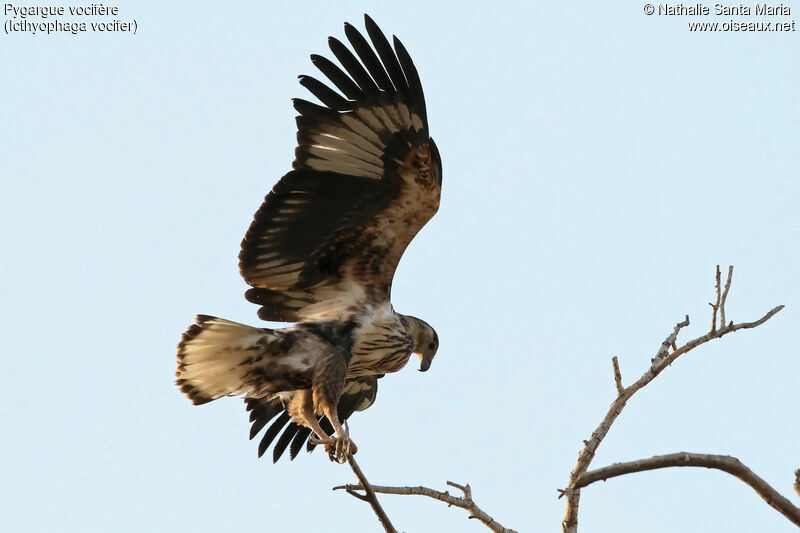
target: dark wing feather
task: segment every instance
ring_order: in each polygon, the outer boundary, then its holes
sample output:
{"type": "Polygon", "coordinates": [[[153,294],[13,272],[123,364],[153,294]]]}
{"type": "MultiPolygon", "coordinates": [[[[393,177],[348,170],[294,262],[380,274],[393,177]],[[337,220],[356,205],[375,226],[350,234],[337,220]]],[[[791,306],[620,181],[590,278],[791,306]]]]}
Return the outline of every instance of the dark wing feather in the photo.
{"type": "Polygon", "coordinates": [[[408,100],[408,83],[402,68],[394,51],[383,33],[374,21],[370,17],[365,15],[366,28],[371,40],[375,46],[381,61],[385,67],[395,89],[408,100]]]}
{"type": "Polygon", "coordinates": [[[333,37],[329,37],[329,46],[334,55],[361,89],[364,95],[373,96],[379,95],[380,91],[378,87],[358,60],[342,42],[333,37]]]}
{"type": "Polygon", "coordinates": [[[252,424],[249,438],[252,440],[256,434],[258,434],[268,422],[274,418],[277,414],[281,412],[280,404],[272,403],[259,398],[245,398],[246,408],[250,413],[249,419],[252,424]]]}
{"type": "Polygon", "coordinates": [[[353,26],[345,22],[345,34],[359,57],[380,90],[385,92],[392,91],[394,88],[381,62],[370,45],[358,30],[353,26]]]}
{"type": "MultiPolygon", "coordinates": [[[[254,438],[276,415],[281,414],[266,431],[259,444],[258,457],[262,456],[278,435],[283,430],[273,449],[273,462],[277,461],[288,447],[290,459],[294,460],[305,443],[309,452],[315,447],[308,440],[311,430],[292,422],[281,401],[276,399],[272,401],[262,398],[246,398],[245,400],[252,424],[249,438],[254,438]]],[[[377,393],[377,379],[383,375],[350,378],[346,381],[336,409],[340,419],[343,423],[355,412],[364,410],[374,403],[377,393]]],[[[333,434],[333,428],[325,416],[319,418],[321,427],[329,434],[333,434]]]]}
{"type": "Polygon", "coordinates": [[[339,111],[345,111],[349,109],[349,101],[338,93],[311,76],[306,75],[302,75],[298,78],[299,82],[323,103],[330,108],[339,111]]]}
{"type": "Polygon", "coordinates": [[[267,196],[243,240],[239,257],[242,276],[254,288],[245,293],[248,300],[262,306],[258,316],[266,320],[293,321],[313,320],[339,313],[356,303],[381,303],[389,298],[392,279],[399,260],[411,240],[438,209],[441,184],[441,164],[436,146],[429,137],[423,90],[413,63],[400,41],[394,38],[394,48],[371,18],[365,17],[370,42],[349,23],[344,30],[355,55],[340,40],[329,38],[329,45],[341,68],[322,56],[312,55],[312,61],[336,89],[310,76],[300,76],[300,81],[324,106],[295,98],[298,132],[294,170],[285,175],[267,196]]]}
{"type": "Polygon", "coordinates": [[[290,422],[290,417],[287,411],[284,410],[275,422],[268,428],[258,446],[258,457],[261,457],[280,431],[286,424],[290,422]]]}
{"type": "Polygon", "coordinates": [[[423,123],[427,124],[427,117],[426,104],[422,90],[422,87],[417,70],[408,52],[400,40],[395,36],[393,40],[396,52],[404,73],[407,80],[410,93],[410,100],[416,103],[415,109],[419,114],[423,123]]]}
{"type": "Polygon", "coordinates": [[[302,427],[297,433],[293,439],[289,448],[290,452],[290,460],[294,460],[299,453],[303,446],[307,441],[311,433],[310,429],[306,427],[302,427]]]}
{"type": "Polygon", "coordinates": [[[288,426],[275,444],[273,451],[273,464],[279,459],[296,435],[301,431],[302,427],[293,422],[288,426]]]}
{"type": "Polygon", "coordinates": [[[348,98],[352,100],[363,98],[363,93],[353,80],[331,61],[321,55],[312,54],[311,57],[312,62],[327,78],[331,80],[342,93],[348,98]]]}

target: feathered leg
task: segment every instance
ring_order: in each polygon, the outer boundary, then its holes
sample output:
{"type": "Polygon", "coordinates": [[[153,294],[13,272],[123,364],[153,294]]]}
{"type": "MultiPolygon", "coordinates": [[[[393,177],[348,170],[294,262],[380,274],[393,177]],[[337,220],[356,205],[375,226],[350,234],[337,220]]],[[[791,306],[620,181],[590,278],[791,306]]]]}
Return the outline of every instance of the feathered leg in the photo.
{"type": "Polygon", "coordinates": [[[337,406],[346,378],[348,359],[343,349],[331,354],[323,361],[318,364],[313,377],[312,386],[313,404],[318,412],[325,415],[331,423],[336,432],[336,438],[327,441],[323,438],[317,442],[325,445],[331,459],[342,463],[346,461],[347,455],[356,453],[357,447],[349,437],[349,433],[341,424],[338,415],[337,406]]]}
{"type": "Polygon", "coordinates": [[[318,437],[318,439],[311,439],[314,444],[321,444],[330,445],[335,444],[336,439],[328,435],[321,427],[314,413],[312,392],[307,389],[303,390],[298,390],[294,395],[287,409],[289,415],[298,423],[312,430],[318,437]]]}

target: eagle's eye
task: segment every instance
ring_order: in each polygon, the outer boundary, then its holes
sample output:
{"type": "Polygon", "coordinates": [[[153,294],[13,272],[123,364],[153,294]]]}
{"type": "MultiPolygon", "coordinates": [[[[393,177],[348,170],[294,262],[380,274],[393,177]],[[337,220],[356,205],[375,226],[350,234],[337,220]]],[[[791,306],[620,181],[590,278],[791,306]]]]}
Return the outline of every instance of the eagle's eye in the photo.
{"type": "Polygon", "coordinates": [[[434,342],[430,342],[432,343],[429,343],[429,349],[433,349],[436,348],[436,344],[434,342]]]}

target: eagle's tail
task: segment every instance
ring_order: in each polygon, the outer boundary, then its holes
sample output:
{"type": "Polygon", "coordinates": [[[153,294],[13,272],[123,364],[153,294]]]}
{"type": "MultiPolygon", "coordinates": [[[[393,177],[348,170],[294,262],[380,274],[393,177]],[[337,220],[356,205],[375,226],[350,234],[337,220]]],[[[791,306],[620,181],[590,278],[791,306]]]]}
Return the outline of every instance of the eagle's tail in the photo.
{"type": "Polygon", "coordinates": [[[178,346],[177,359],[176,383],[184,394],[196,405],[202,404],[226,395],[236,395],[252,392],[247,374],[252,370],[256,361],[254,349],[275,338],[275,330],[263,328],[256,328],[222,319],[204,315],[198,315],[194,324],[185,331],[178,346]]]}

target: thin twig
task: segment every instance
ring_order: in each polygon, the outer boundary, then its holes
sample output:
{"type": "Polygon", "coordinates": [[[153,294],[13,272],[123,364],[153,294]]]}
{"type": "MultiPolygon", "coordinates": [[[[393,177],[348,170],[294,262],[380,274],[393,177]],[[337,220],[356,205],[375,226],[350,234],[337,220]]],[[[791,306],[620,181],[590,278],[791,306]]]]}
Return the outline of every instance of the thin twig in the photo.
{"type": "Polygon", "coordinates": [[[397,533],[397,532],[378,500],[375,491],[371,485],[355,460],[352,454],[347,454],[347,460],[353,471],[361,485],[347,485],[334,487],[333,490],[341,489],[345,489],[347,493],[363,501],[368,501],[384,529],[388,533],[397,533]],[[355,492],[359,490],[363,490],[365,494],[355,492]]]}
{"type": "MultiPolygon", "coordinates": [[[[516,531],[504,527],[479,507],[472,498],[472,491],[469,484],[462,485],[447,480],[447,484],[462,491],[464,497],[453,496],[448,492],[442,492],[427,487],[419,486],[414,487],[408,486],[401,487],[372,485],[371,487],[376,493],[403,495],[417,495],[426,496],[446,503],[450,506],[455,506],[469,511],[469,518],[478,520],[496,533],[517,533],[516,531]]],[[[358,490],[363,490],[360,485],[344,485],[333,489],[358,490]]]]}
{"type": "Polygon", "coordinates": [[[370,501],[368,497],[365,495],[359,493],[354,490],[350,489],[346,489],[346,492],[351,495],[363,501],[368,502],[370,501]]]}
{"type": "Polygon", "coordinates": [[[687,314],[682,322],[677,323],[672,332],[662,343],[655,357],[650,361],[654,366],[665,359],[669,354],[669,349],[673,348],[673,353],[678,350],[675,347],[676,345],[677,337],[681,329],[690,325],[690,320],[687,314]]]}
{"type": "Polygon", "coordinates": [[[794,524],[800,526],[800,509],[779,493],[765,481],[737,459],[729,456],[690,453],[682,452],[673,454],[657,456],[647,459],[616,464],[584,473],[577,482],[574,488],[580,489],[598,481],[636,472],[671,467],[703,467],[721,470],[736,477],[751,487],[771,506],[789,519],[794,524]]]}
{"type": "Polygon", "coordinates": [[[720,327],[724,328],[726,325],[725,304],[732,280],[733,269],[733,265],[730,265],[728,270],[727,277],[723,293],[720,302],[720,327]]]}
{"type": "Polygon", "coordinates": [[[446,483],[449,486],[460,489],[464,494],[466,499],[472,499],[471,487],[468,482],[466,485],[461,485],[457,483],[448,480],[446,483]]]}
{"type": "Polygon", "coordinates": [[[712,308],[712,316],[711,333],[715,332],[717,328],[717,314],[720,306],[721,300],[721,274],[719,264],[716,267],[715,283],[716,293],[716,303],[713,304],[709,303],[712,308]]]}
{"type": "Polygon", "coordinates": [[[624,391],[624,387],[622,384],[622,380],[621,373],[619,365],[618,357],[613,355],[612,362],[614,375],[616,388],[618,393],[618,395],[622,395],[624,391]]]}
{"type": "MultiPolygon", "coordinates": [[[[651,361],[651,366],[637,381],[623,390],[612,403],[608,411],[589,439],[584,441],[584,447],[579,454],[577,462],[569,477],[567,488],[559,491],[559,498],[566,495],[567,507],[562,526],[562,533],[577,533],[578,515],[580,500],[580,487],[578,483],[589,467],[597,449],[633,394],[648,384],[666,368],[680,356],[705,343],[741,329],[754,328],[764,323],[781,310],[784,306],[777,306],[756,321],[730,325],[717,329],[716,317],[723,300],[723,296],[719,266],[716,268],[716,288],[717,298],[715,304],[710,304],[713,310],[711,331],[703,336],[696,338],[676,349],[677,337],[681,329],[689,325],[689,317],[677,324],[661,345],[656,355],[651,361]]],[[[725,299],[729,288],[732,268],[731,266],[725,288],[725,299]]]]}

